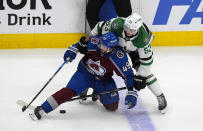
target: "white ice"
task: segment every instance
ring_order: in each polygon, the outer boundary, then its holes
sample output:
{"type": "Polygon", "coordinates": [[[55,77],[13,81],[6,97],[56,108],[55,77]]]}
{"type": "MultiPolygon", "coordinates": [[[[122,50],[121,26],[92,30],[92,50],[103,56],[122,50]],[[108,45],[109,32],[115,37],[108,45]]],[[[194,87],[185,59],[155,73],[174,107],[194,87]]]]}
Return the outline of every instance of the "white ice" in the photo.
{"type": "MultiPolygon", "coordinates": [[[[114,112],[107,112],[99,102],[92,102],[90,98],[83,104],[79,104],[79,101],[68,102],[60,106],[59,108],[47,115],[41,121],[32,121],[27,114],[31,111],[29,109],[24,112],[21,111],[21,107],[16,104],[16,101],[20,99],[24,100],[29,103],[38,92],[63,62],[62,56],[66,49],[16,49],[12,50],[0,50],[0,131],[45,131],[43,130],[51,131],[96,131],[133,131],[124,113],[126,110],[123,104],[125,95],[125,91],[121,91],[120,103],[118,111],[114,112]],[[66,114],[60,114],[59,109],[66,109],[66,114]]],[[[197,47],[154,47],[154,63],[152,69],[153,72],[157,77],[168,101],[168,112],[164,115],[160,114],[157,108],[157,100],[149,90],[145,89],[140,92],[138,101],[142,101],[143,104],[149,115],[149,116],[157,131],[203,131],[203,49],[202,45],[197,47]]],[[[76,60],[74,62],[66,64],[56,76],[33,103],[33,105],[40,105],[49,96],[66,85],[71,76],[75,72],[78,62],[83,55],[78,55],[76,60]]],[[[142,111],[137,107],[130,111],[129,111],[134,118],[142,116],[142,111]]],[[[138,127],[144,130],[141,123],[137,122],[138,127]]]]}

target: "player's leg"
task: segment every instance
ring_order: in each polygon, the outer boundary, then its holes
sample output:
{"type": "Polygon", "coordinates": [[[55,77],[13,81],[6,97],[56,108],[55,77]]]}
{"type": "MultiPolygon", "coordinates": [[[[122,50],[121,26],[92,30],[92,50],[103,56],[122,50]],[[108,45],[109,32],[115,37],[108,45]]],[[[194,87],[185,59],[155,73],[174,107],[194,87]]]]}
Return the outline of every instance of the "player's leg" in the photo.
{"type": "Polygon", "coordinates": [[[89,25],[92,30],[95,26],[100,20],[99,16],[100,10],[105,1],[106,0],[88,0],[87,6],[86,9],[86,17],[89,25]]]}
{"type": "Polygon", "coordinates": [[[167,109],[167,102],[165,97],[162,91],[159,83],[156,77],[152,74],[148,76],[146,82],[146,84],[151,91],[157,98],[158,104],[158,108],[163,114],[166,113],[167,109]]]}
{"type": "Polygon", "coordinates": [[[146,84],[150,90],[157,98],[158,104],[159,104],[158,109],[163,113],[165,113],[167,110],[167,102],[164,95],[162,91],[159,83],[156,77],[152,74],[150,69],[149,67],[141,66],[140,63],[139,58],[140,60],[139,55],[137,51],[133,51],[135,52],[130,52],[129,55],[131,59],[132,63],[134,69],[136,70],[137,74],[141,75],[142,77],[146,77],[146,84]]]}
{"type": "MultiPolygon", "coordinates": [[[[92,97],[92,101],[97,101],[98,99],[98,95],[97,97],[96,95],[92,97]]],[[[93,92],[94,95],[96,93],[94,89],[93,92]]]]}
{"type": "Polygon", "coordinates": [[[58,91],[52,95],[48,97],[46,101],[40,106],[38,106],[33,110],[35,111],[29,114],[30,116],[33,120],[38,120],[36,119],[40,120],[45,113],[48,113],[54,110],[55,109],[61,104],[67,101],[73,97],[76,96],[76,92],[69,88],[62,88],[62,89],[58,91]]]}
{"type": "Polygon", "coordinates": [[[42,116],[44,112],[47,113],[48,113],[54,110],[60,105],[65,102],[69,100],[73,97],[81,94],[88,86],[88,81],[86,76],[81,72],[77,71],[72,77],[65,88],[63,88],[55,93],[49,97],[47,99],[42,105],[37,107],[32,114],[33,115],[29,115],[35,120],[37,118],[38,120],[41,119],[42,116]],[[79,83],[77,82],[80,81],[79,83]]]}
{"type": "Polygon", "coordinates": [[[132,11],[131,4],[130,0],[113,0],[115,8],[116,11],[118,16],[121,17],[129,17],[127,16],[131,15],[132,11]]]}
{"type": "MultiPolygon", "coordinates": [[[[106,109],[110,111],[116,111],[118,107],[119,100],[119,96],[118,92],[112,92],[107,94],[101,95],[99,97],[101,102],[106,109]]],[[[95,90],[95,92],[98,92],[96,93],[106,91],[113,90],[117,88],[115,83],[113,79],[108,79],[110,80],[101,81],[96,83],[95,90]]]]}
{"type": "Polygon", "coordinates": [[[158,104],[159,104],[158,109],[162,112],[160,113],[165,113],[167,110],[167,102],[164,95],[162,91],[159,83],[157,79],[152,73],[150,69],[150,68],[140,65],[142,66],[139,66],[137,74],[142,75],[140,76],[146,77],[146,84],[147,86],[150,90],[157,98],[158,104]]]}
{"type": "MultiPolygon", "coordinates": [[[[83,94],[80,94],[80,97],[84,97],[88,95],[87,94],[89,90],[89,88],[86,89],[86,90],[81,93],[83,94]]],[[[95,96],[92,96],[92,101],[96,102],[98,100],[98,96],[97,95],[93,95],[95,96]]],[[[80,100],[79,101],[80,104],[87,100],[87,98],[84,98],[80,100]]],[[[96,93],[94,89],[93,90],[92,94],[95,94],[96,93]]]]}

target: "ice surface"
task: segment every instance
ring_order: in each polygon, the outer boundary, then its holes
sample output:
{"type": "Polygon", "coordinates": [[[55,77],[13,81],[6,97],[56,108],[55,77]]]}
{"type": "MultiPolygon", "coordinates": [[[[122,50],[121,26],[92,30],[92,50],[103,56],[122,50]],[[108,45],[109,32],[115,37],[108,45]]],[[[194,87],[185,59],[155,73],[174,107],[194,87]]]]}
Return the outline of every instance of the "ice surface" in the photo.
{"type": "MultiPolygon", "coordinates": [[[[62,56],[66,49],[42,49],[0,50],[0,118],[0,130],[3,131],[28,131],[45,130],[54,131],[58,130],[63,131],[130,131],[141,129],[144,131],[202,131],[203,129],[203,49],[202,45],[197,47],[154,47],[154,63],[152,69],[153,72],[157,77],[168,101],[168,112],[164,115],[160,114],[157,109],[157,100],[149,90],[145,89],[140,92],[137,107],[132,110],[127,110],[123,104],[125,95],[125,91],[120,92],[120,103],[118,111],[112,113],[105,110],[99,102],[93,102],[89,99],[83,104],[79,104],[79,101],[69,102],[62,105],[57,109],[46,116],[40,121],[33,122],[28,115],[31,110],[27,110],[22,114],[21,107],[16,104],[16,101],[20,99],[30,102],[32,99],[44,85],[63,62],[62,56]],[[152,128],[146,128],[146,121],[152,124],[152,128]],[[65,109],[67,113],[63,114],[58,113],[60,109],[65,109]]],[[[45,89],[33,103],[33,105],[39,105],[49,96],[66,85],[71,76],[75,72],[78,62],[83,55],[78,55],[75,61],[64,66],[61,70],[45,89]]]]}

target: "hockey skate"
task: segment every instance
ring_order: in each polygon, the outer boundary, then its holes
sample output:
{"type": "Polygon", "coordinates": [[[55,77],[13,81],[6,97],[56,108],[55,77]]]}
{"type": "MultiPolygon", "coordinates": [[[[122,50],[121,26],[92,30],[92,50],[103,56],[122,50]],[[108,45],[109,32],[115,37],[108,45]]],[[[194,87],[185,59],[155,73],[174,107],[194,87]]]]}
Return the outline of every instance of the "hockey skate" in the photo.
{"type": "Polygon", "coordinates": [[[158,110],[163,114],[165,114],[167,111],[167,102],[163,93],[161,95],[157,97],[158,102],[159,106],[158,104],[158,110]]]}
{"type": "MultiPolygon", "coordinates": [[[[81,93],[80,96],[81,97],[85,97],[87,95],[88,89],[87,89],[81,93]]],[[[79,100],[80,105],[81,104],[85,101],[87,100],[87,98],[83,98],[79,100]]]]}
{"type": "MultiPolygon", "coordinates": [[[[92,101],[97,101],[99,97],[97,96],[99,95],[95,95],[93,96],[92,97],[92,101]]],[[[97,92],[93,91],[93,95],[94,94],[97,92]]]]}
{"type": "MultiPolygon", "coordinates": [[[[84,91],[83,92],[80,96],[81,97],[83,97],[87,96],[88,89],[87,89],[84,91]]],[[[97,95],[93,95],[95,96],[92,96],[92,101],[97,101],[98,100],[98,96],[97,95]]],[[[79,100],[80,105],[81,104],[88,99],[86,98],[82,98],[84,99],[79,100]]],[[[95,94],[95,91],[93,91],[93,94],[95,94]]]]}
{"type": "Polygon", "coordinates": [[[40,120],[44,114],[45,113],[41,106],[37,106],[32,113],[29,113],[29,117],[30,116],[32,120],[37,121],[35,120],[40,120]]]}

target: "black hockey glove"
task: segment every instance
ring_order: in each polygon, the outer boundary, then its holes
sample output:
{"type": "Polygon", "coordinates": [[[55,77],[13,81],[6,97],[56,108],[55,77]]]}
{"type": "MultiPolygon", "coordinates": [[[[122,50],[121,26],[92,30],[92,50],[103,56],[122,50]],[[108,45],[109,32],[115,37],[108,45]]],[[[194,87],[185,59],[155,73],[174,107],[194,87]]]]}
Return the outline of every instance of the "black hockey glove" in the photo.
{"type": "Polygon", "coordinates": [[[87,37],[83,36],[80,38],[79,45],[83,47],[87,47],[88,41],[84,41],[87,39],[85,38],[87,37]]]}
{"type": "Polygon", "coordinates": [[[138,76],[135,75],[134,78],[134,88],[139,91],[142,89],[144,89],[146,86],[146,80],[147,78],[146,77],[138,76]]]}
{"type": "Polygon", "coordinates": [[[78,51],[82,54],[86,54],[87,52],[87,48],[88,42],[85,41],[86,39],[85,35],[84,37],[83,35],[80,39],[78,47],[78,51]]]}

